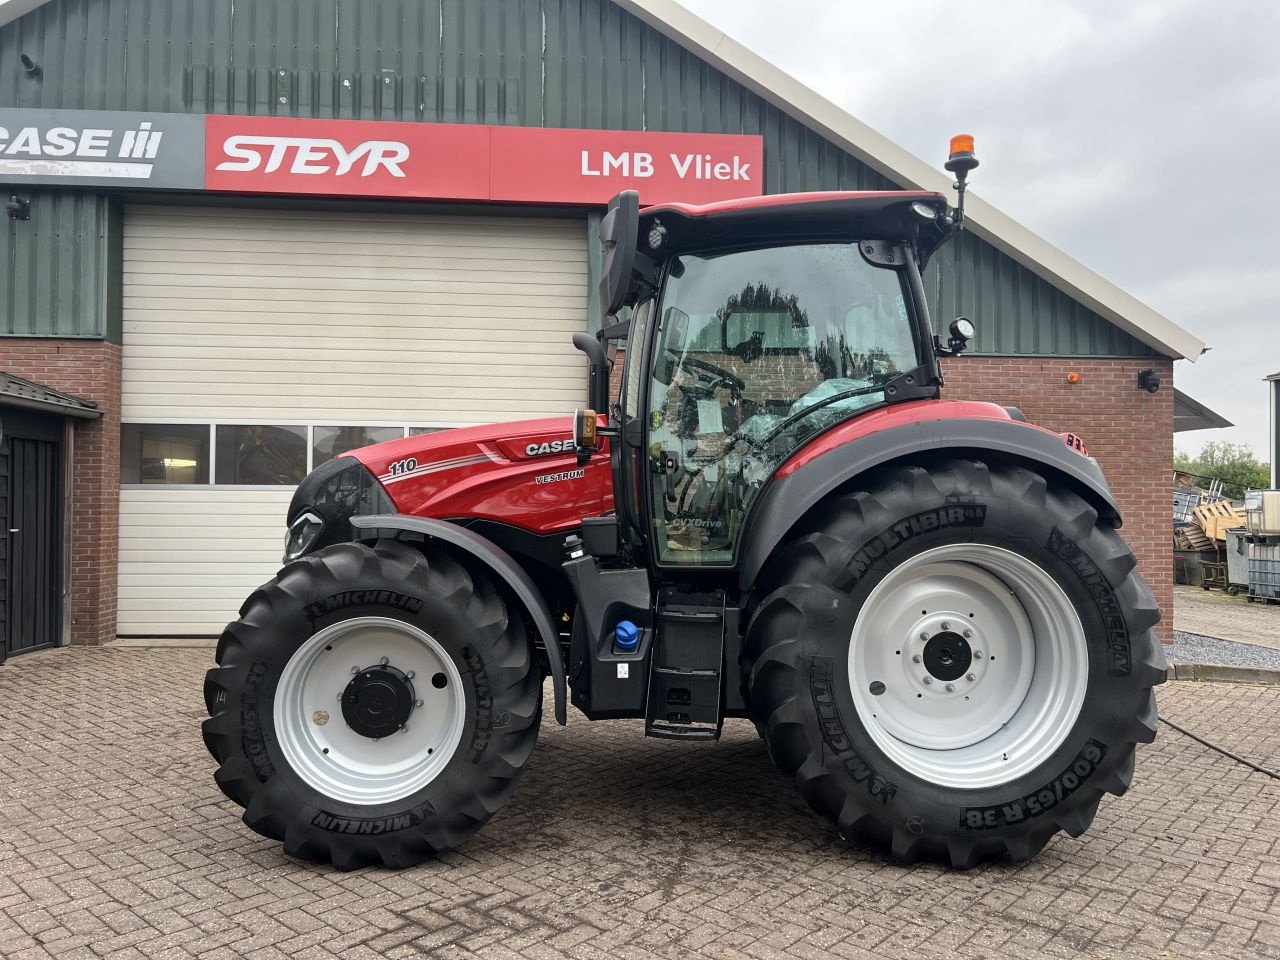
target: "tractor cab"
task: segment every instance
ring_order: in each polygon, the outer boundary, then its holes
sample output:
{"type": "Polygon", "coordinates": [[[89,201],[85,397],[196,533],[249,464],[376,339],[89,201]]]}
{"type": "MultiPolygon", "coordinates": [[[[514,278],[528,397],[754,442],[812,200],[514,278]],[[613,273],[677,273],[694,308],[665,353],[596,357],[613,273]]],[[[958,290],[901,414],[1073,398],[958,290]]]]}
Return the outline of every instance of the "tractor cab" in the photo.
{"type": "Polygon", "coordinates": [[[884,405],[935,397],[942,382],[919,275],[926,260],[955,228],[943,196],[920,191],[776,196],[695,207],[675,203],[640,210],[634,192],[615,197],[600,232],[606,255],[600,298],[612,314],[599,339],[621,346],[623,369],[616,398],[604,395],[611,378],[593,364],[593,402],[609,416],[600,436],[616,437],[615,485],[621,541],[633,552],[648,551],[657,567],[733,568],[746,519],[761,490],[787,456],[835,424],[884,405]]]}

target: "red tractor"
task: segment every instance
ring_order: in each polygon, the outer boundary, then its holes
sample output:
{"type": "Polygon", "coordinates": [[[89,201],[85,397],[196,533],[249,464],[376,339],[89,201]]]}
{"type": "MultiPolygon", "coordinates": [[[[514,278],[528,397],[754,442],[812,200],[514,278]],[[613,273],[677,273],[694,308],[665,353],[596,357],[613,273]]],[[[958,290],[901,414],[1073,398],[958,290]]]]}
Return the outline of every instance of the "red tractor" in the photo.
{"type": "Polygon", "coordinates": [[[604,329],[573,338],[589,360],[589,409],[568,417],[464,428],[369,446],[321,465],[300,484],[289,508],[285,563],[275,578],[252,594],[222,636],[206,685],[205,742],[220,765],[215,779],[255,831],[283,842],[287,854],[347,868],[408,865],[461,844],[509,799],[535,745],[549,675],[556,721],[565,724],[568,699],[589,719],[642,719],[648,737],[715,741],[726,718],[750,718],[779,769],[842,835],[881,845],[902,861],[927,856],[964,868],[991,857],[1030,858],[1060,829],[1075,837],[1088,827],[1104,793],[1123,794],[1133,774],[1136,743],[1152,741],[1164,658],[1152,630],[1160,614],[1118,529],[1121,518],[1101,471],[1078,438],[1033,426],[1013,407],[940,399],[940,356],[961,353],[975,329],[961,317],[944,340],[932,332],[921,275],[931,254],[960,229],[972,144],[959,141],[946,167],[958,175],[956,209],[938,192],[784,194],[706,205],[639,206],[634,192],[617,196],[602,223],[604,329]]]}

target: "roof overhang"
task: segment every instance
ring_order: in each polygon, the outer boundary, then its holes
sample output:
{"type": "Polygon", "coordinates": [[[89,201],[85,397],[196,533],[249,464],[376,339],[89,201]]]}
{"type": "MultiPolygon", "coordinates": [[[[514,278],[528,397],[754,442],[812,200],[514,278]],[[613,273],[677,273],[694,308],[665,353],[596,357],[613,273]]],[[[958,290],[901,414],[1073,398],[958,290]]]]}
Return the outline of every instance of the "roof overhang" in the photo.
{"type": "Polygon", "coordinates": [[[43,385],[8,374],[0,373],[0,411],[7,409],[17,409],[58,416],[64,416],[82,419],[98,419],[103,415],[94,403],[52,389],[43,385]]]}
{"type": "Polygon", "coordinates": [[[1204,429],[1233,427],[1233,423],[1181,391],[1174,387],[1174,433],[1204,429]]]}
{"type": "Polygon", "coordinates": [[[48,0],[0,0],[0,27],[43,5],[48,0]]]}
{"type": "MultiPolygon", "coordinates": [[[[674,0],[613,0],[618,6],[721,71],[801,123],[809,127],[901,187],[947,193],[951,188],[951,178],[941,169],[923,161],[722,32],[674,0]]],[[[1204,342],[1108,281],[970,192],[966,201],[966,223],[969,230],[1023,266],[1159,353],[1173,358],[1198,359],[1205,347],[1204,342]]]]}

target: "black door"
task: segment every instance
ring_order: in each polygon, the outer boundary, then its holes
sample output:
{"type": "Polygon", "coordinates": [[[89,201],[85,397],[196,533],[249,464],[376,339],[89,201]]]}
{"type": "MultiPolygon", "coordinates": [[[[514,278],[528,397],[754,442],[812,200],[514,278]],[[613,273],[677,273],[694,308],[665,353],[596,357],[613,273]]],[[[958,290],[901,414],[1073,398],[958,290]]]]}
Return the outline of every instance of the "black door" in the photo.
{"type": "Polygon", "coordinates": [[[3,418],[7,456],[8,492],[5,527],[7,569],[4,613],[7,654],[15,654],[58,644],[61,631],[61,470],[60,441],[62,422],[58,418],[6,413],[3,418]]]}

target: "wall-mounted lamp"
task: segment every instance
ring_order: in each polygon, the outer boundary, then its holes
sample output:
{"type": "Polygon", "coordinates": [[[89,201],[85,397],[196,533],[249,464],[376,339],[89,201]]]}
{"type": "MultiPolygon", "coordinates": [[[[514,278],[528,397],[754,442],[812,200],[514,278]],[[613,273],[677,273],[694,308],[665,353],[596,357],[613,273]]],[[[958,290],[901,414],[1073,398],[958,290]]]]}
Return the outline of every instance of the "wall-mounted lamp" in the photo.
{"type": "Polygon", "coordinates": [[[30,219],[30,200],[16,195],[11,195],[5,203],[5,209],[9,220],[21,220],[25,221],[30,219]]]}
{"type": "Polygon", "coordinates": [[[1162,382],[1160,378],[1153,369],[1145,369],[1139,372],[1137,380],[1139,388],[1153,394],[1157,393],[1160,388],[1162,382]]]}
{"type": "Polygon", "coordinates": [[[1069,384],[1078,384],[1082,378],[1080,373],[1076,371],[1071,371],[1066,374],[1066,379],[1069,384]]]}
{"type": "Polygon", "coordinates": [[[40,65],[34,61],[26,54],[23,52],[20,56],[20,62],[27,75],[33,78],[39,78],[42,74],[42,69],[40,65]]]}

